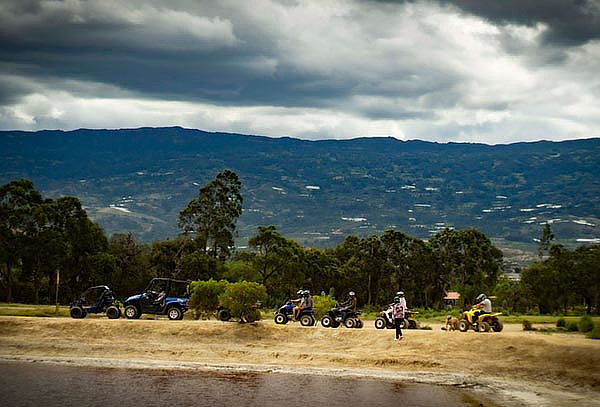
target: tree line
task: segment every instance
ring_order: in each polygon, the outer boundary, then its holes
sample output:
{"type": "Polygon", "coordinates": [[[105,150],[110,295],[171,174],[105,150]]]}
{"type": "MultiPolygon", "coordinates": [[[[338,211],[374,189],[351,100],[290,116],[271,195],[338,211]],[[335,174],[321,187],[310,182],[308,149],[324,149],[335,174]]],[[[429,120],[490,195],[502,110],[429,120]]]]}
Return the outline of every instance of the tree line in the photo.
{"type": "Polygon", "coordinates": [[[538,307],[541,312],[555,312],[557,303],[562,308],[585,304],[589,311],[598,310],[598,285],[585,283],[590,290],[583,292],[581,275],[597,276],[598,246],[583,247],[573,252],[553,246],[549,259],[524,270],[522,282],[509,282],[502,278],[503,253],[479,230],[442,230],[427,241],[393,230],[367,237],[349,236],[337,247],[328,249],[305,248],[278,232],[274,225],[260,226],[248,242],[249,250],[234,250],[235,224],[242,212],[241,182],[235,172],[226,169],[200,189],[198,196],[180,211],[179,223],[182,233],[177,237],[147,244],[139,243],[131,233],[115,234],[108,238],[100,227],[89,219],[79,200],[73,197],[63,197],[55,200],[42,197],[29,180],[15,180],[0,188],[0,298],[9,302],[48,303],[67,303],[88,286],[107,284],[121,297],[141,291],[152,277],[167,277],[189,280],[217,280],[258,282],[267,289],[267,305],[274,306],[292,296],[300,288],[340,297],[351,291],[355,291],[361,304],[375,307],[387,304],[399,289],[405,292],[411,307],[440,308],[448,290],[459,291],[464,302],[469,303],[481,292],[498,295],[498,302],[505,307],[516,310],[538,307]],[[551,278],[555,291],[546,293],[539,291],[543,278],[551,278]],[[564,279],[566,271],[577,278],[564,279]]]}

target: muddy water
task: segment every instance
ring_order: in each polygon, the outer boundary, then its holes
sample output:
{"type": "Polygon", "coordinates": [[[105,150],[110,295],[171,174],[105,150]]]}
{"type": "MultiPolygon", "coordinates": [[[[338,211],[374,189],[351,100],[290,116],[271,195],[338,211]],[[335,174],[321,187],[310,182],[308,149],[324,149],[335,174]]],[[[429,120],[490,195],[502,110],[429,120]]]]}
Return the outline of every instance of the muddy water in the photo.
{"type": "Polygon", "coordinates": [[[7,407],[26,406],[62,407],[67,406],[231,406],[235,407],[308,406],[346,407],[355,406],[384,406],[421,407],[437,406],[454,407],[480,405],[467,401],[466,395],[458,390],[429,385],[391,383],[384,381],[284,374],[244,373],[234,374],[199,371],[132,369],[118,369],[78,367],[25,363],[0,363],[0,404],[7,407]]]}

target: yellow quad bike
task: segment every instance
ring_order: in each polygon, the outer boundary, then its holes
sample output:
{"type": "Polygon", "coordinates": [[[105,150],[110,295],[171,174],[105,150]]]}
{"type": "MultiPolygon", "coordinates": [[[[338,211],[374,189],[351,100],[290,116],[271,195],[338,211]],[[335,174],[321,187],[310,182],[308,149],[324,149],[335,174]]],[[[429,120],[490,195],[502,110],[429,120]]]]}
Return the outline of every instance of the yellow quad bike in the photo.
{"type": "Polygon", "coordinates": [[[472,328],[476,331],[483,332],[489,332],[491,329],[495,332],[501,332],[503,329],[503,325],[498,316],[503,314],[499,313],[483,314],[478,316],[476,326],[473,320],[475,312],[480,309],[474,307],[469,310],[463,312],[459,324],[459,329],[461,332],[465,332],[472,328]]]}

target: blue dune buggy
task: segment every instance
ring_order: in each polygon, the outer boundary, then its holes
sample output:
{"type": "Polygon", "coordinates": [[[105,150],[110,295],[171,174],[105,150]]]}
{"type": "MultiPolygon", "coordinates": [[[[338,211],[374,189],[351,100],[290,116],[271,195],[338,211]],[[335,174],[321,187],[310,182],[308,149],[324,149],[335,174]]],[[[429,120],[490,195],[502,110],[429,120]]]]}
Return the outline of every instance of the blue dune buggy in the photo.
{"type": "Polygon", "coordinates": [[[77,299],[70,304],[70,314],[72,318],[79,319],[85,318],[87,314],[98,313],[105,313],[109,319],[118,319],[121,315],[121,310],[113,292],[106,286],[102,285],[89,288],[77,299]]]}
{"type": "Polygon", "coordinates": [[[143,293],[131,296],[126,299],[124,303],[125,308],[124,313],[128,319],[139,319],[142,314],[167,315],[170,320],[181,320],[188,309],[188,300],[189,296],[188,287],[188,282],[183,280],[176,280],[168,278],[153,278],[143,293]]]}

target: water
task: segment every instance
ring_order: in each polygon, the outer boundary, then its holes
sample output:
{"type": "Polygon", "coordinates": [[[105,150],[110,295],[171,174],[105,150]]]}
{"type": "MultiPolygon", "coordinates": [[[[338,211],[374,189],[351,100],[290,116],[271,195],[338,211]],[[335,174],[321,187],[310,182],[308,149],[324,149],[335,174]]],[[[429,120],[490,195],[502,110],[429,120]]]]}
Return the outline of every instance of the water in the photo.
{"type": "Polygon", "coordinates": [[[427,407],[432,406],[458,407],[478,405],[466,401],[465,394],[455,389],[429,385],[392,383],[374,380],[287,374],[230,373],[182,370],[118,369],[86,367],[78,367],[25,363],[0,363],[0,393],[3,406],[42,406],[46,407],[83,406],[204,406],[266,407],[277,406],[326,406],[330,407],[375,406],[427,407]]]}

